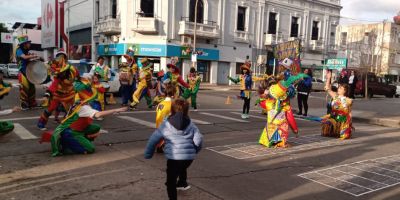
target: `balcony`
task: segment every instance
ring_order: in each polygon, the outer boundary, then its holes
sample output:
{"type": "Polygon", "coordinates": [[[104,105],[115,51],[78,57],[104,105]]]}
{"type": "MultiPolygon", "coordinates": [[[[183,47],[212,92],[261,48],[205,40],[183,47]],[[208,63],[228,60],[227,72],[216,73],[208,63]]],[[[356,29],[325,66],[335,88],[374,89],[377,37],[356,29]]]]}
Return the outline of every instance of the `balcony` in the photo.
{"type": "Polygon", "coordinates": [[[245,31],[236,31],[238,30],[234,31],[234,41],[236,42],[249,43],[249,32],[245,31]]]}
{"type": "Polygon", "coordinates": [[[266,34],[265,37],[265,46],[269,46],[277,44],[276,43],[277,38],[276,34],[266,34]]]}
{"type": "Polygon", "coordinates": [[[338,49],[338,46],[336,45],[329,45],[328,52],[331,53],[337,53],[338,49]]]}
{"type": "Polygon", "coordinates": [[[139,33],[148,34],[154,34],[158,33],[157,26],[157,19],[153,17],[142,17],[138,16],[135,21],[134,24],[134,28],[133,26],[132,30],[139,33]]]}
{"type": "Polygon", "coordinates": [[[99,21],[97,25],[96,33],[98,34],[111,35],[116,35],[121,33],[120,20],[119,18],[113,18],[109,17],[107,18],[99,21]]]}
{"type": "MultiPolygon", "coordinates": [[[[220,37],[220,32],[219,27],[216,22],[208,21],[204,21],[204,23],[197,23],[196,28],[196,37],[204,38],[209,39],[216,39],[220,37]]],[[[179,30],[178,34],[181,35],[194,35],[194,31],[195,23],[188,20],[190,19],[186,18],[182,18],[180,22],[179,23],[179,30]]]]}
{"type": "Polygon", "coordinates": [[[324,49],[324,47],[323,40],[310,40],[309,43],[309,50],[312,51],[323,51],[324,49]]]}

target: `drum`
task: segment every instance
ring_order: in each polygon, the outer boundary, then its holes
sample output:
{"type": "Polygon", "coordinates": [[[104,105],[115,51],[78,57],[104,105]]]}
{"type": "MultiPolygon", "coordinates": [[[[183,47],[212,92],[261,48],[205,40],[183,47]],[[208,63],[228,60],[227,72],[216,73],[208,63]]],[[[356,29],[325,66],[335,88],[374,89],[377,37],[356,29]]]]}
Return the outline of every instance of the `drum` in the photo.
{"type": "Polygon", "coordinates": [[[27,79],[34,84],[41,84],[46,81],[46,80],[48,76],[48,69],[45,63],[41,61],[37,60],[33,61],[31,61],[27,64],[26,73],[27,79]]]}

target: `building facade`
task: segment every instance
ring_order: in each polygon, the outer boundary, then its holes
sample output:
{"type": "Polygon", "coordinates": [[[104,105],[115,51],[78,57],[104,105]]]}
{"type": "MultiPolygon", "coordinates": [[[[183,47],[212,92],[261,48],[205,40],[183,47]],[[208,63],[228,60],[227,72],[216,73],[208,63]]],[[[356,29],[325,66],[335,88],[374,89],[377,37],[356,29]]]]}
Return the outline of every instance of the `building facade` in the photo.
{"type": "Polygon", "coordinates": [[[381,76],[385,76],[395,82],[399,82],[400,68],[400,25],[385,21],[381,23],[355,25],[339,26],[337,30],[337,34],[336,44],[339,48],[338,57],[348,58],[348,67],[354,68],[375,73],[381,76]]]}
{"type": "Polygon", "coordinates": [[[322,65],[325,58],[336,56],[334,45],[336,29],[339,19],[341,6],[339,0],[318,0],[314,1],[298,0],[283,1],[273,0],[254,0],[250,1],[238,0],[197,0],[197,16],[195,16],[196,0],[93,0],[94,6],[95,32],[96,54],[107,57],[112,67],[116,67],[120,61],[121,56],[129,48],[134,49],[137,58],[149,57],[155,64],[155,71],[163,69],[170,61],[170,57],[179,57],[181,61],[180,67],[183,74],[187,74],[192,64],[191,54],[194,49],[197,54],[197,67],[203,81],[212,84],[228,84],[227,75],[234,76],[240,73],[240,65],[247,60],[253,61],[253,70],[257,73],[264,73],[266,64],[271,69],[270,60],[274,60],[271,51],[273,46],[279,43],[297,39],[301,39],[302,49],[301,58],[304,67],[308,67],[322,65]]]}

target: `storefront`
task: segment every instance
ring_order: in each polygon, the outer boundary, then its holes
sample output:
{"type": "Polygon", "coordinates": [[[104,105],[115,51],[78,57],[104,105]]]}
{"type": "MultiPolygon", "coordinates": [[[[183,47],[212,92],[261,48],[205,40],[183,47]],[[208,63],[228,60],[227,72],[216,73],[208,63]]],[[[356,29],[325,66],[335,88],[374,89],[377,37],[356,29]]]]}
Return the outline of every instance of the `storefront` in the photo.
{"type": "MultiPolygon", "coordinates": [[[[99,45],[97,53],[102,56],[109,57],[113,60],[116,58],[117,62],[110,66],[118,66],[119,62],[121,62],[119,58],[124,55],[128,48],[132,48],[134,52],[136,61],[137,61],[139,68],[141,67],[140,60],[145,57],[149,59],[154,65],[154,71],[157,72],[161,70],[166,70],[166,66],[170,61],[170,57],[176,57],[180,58],[180,62],[177,65],[183,75],[188,74],[191,66],[191,51],[186,47],[173,45],[145,44],[129,44],[117,43],[119,44],[99,45]]],[[[196,47],[196,51],[200,53],[197,58],[198,70],[199,73],[202,78],[203,82],[209,82],[211,74],[211,61],[219,61],[219,50],[215,49],[197,48],[196,47]]]]}

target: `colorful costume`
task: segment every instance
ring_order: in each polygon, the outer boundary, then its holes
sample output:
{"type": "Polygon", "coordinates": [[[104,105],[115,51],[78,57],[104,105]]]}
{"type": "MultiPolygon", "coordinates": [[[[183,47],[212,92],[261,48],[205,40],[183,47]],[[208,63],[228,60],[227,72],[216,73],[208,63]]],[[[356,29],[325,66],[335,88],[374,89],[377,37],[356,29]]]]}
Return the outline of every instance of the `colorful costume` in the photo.
{"type": "Polygon", "coordinates": [[[197,107],[197,103],[196,101],[197,97],[197,93],[198,93],[201,81],[201,79],[197,74],[194,68],[192,68],[191,67],[190,72],[187,76],[187,83],[189,84],[189,88],[185,90],[182,96],[182,97],[186,99],[191,98],[191,105],[196,111],[197,107]]]}
{"type": "Polygon", "coordinates": [[[169,71],[164,75],[163,81],[165,84],[170,83],[176,88],[176,92],[174,96],[174,98],[179,98],[180,94],[181,94],[180,89],[180,85],[185,88],[189,88],[189,84],[188,84],[183,80],[178,67],[175,65],[173,64],[169,64],[168,63],[167,68],[171,70],[169,71]],[[171,71],[172,68],[175,71],[173,72],[171,71]]]}
{"type": "Polygon", "coordinates": [[[141,98],[144,96],[147,102],[148,107],[151,108],[152,106],[152,101],[150,93],[152,77],[152,68],[153,64],[149,62],[147,58],[145,58],[141,60],[142,66],[139,73],[139,83],[137,88],[133,95],[133,101],[130,106],[132,107],[136,107],[139,103],[141,98]]]}
{"type": "Polygon", "coordinates": [[[28,59],[24,59],[22,56],[26,55],[30,55],[29,50],[30,49],[26,48],[26,44],[31,42],[32,41],[28,40],[28,36],[20,36],[19,38],[18,36],[19,45],[16,51],[16,56],[20,71],[18,75],[18,79],[20,84],[20,96],[21,106],[23,109],[27,109],[32,108],[37,106],[37,104],[35,98],[35,85],[28,80],[26,75],[26,71],[27,65],[29,61],[28,59]]]}
{"type": "MultiPolygon", "coordinates": [[[[61,109],[59,107],[61,104],[65,111],[69,110],[74,103],[75,93],[73,84],[75,80],[79,73],[75,67],[69,64],[64,63],[61,67],[57,64],[53,64],[51,68],[54,70],[54,78],[52,83],[48,90],[49,90],[50,94],[49,106],[41,115],[37,125],[37,127],[44,130],[49,118],[54,111],[59,112],[61,109]]],[[[61,54],[66,55],[63,51],[56,54],[61,54]]]]}
{"type": "Polygon", "coordinates": [[[61,155],[67,153],[94,153],[95,147],[92,142],[100,131],[100,126],[92,123],[93,119],[95,115],[98,111],[91,108],[88,104],[94,100],[97,99],[97,95],[96,91],[92,89],[90,82],[77,81],[74,83],[74,87],[79,96],[80,102],[76,102],[76,104],[70,109],[66,118],[62,122],[54,131],[51,137],[52,156],[56,156],[61,155]]]}
{"type": "Polygon", "coordinates": [[[249,118],[250,103],[252,94],[252,89],[253,81],[259,81],[264,80],[264,78],[254,77],[251,76],[251,71],[250,66],[252,65],[248,62],[244,63],[241,67],[240,66],[242,73],[239,77],[235,78],[229,77],[228,75],[228,79],[232,81],[232,82],[236,84],[240,83],[241,87],[240,88],[240,93],[239,98],[243,99],[244,102],[243,107],[242,118],[245,119],[249,118]],[[245,70],[248,72],[244,73],[244,71],[245,70]]]}
{"type": "Polygon", "coordinates": [[[331,106],[331,113],[325,116],[323,116],[321,120],[322,124],[322,136],[333,137],[339,137],[342,139],[347,139],[351,138],[352,132],[352,120],[350,115],[351,111],[352,102],[349,98],[336,96],[336,97],[332,99],[331,106]]]}
{"type": "MultiPolygon", "coordinates": [[[[0,136],[3,135],[4,135],[10,132],[14,129],[14,126],[12,122],[6,121],[0,121],[0,136]]],[[[4,80],[0,80],[0,99],[1,99],[8,94],[11,89],[11,85],[4,82],[2,81],[4,80]]],[[[12,112],[11,108],[6,110],[4,110],[0,111],[0,116],[5,115],[11,114],[12,112]]],[[[1,71],[0,73],[2,73],[1,71]]]]}
{"type": "MultiPolygon", "coordinates": [[[[172,99],[170,97],[166,97],[165,100],[164,100],[157,105],[156,114],[156,128],[160,128],[159,127],[170,114],[171,112],[172,99]]],[[[164,145],[164,141],[163,139],[157,144],[156,148],[157,152],[162,153],[163,151],[164,145]]]]}
{"type": "Polygon", "coordinates": [[[10,93],[11,88],[11,84],[9,84],[7,83],[2,80],[0,82],[0,99],[3,99],[4,97],[4,96],[8,95],[9,91],[10,93]]]}
{"type": "Polygon", "coordinates": [[[94,76],[96,74],[100,75],[100,82],[108,82],[111,76],[111,72],[109,67],[106,65],[105,64],[101,65],[98,63],[94,66],[93,66],[90,72],[91,75],[94,76]]]}
{"type": "Polygon", "coordinates": [[[297,135],[298,130],[290,104],[289,99],[295,97],[295,90],[293,86],[293,82],[303,77],[308,76],[304,74],[298,74],[300,75],[288,77],[287,81],[283,80],[271,86],[267,95],[266,98],[259,100],[261,106],[267,113],[267,123],[259,139],[259,143],[265,146],[270,147],[274,146],[279,147],[287,147],[287,143],[289,132],[289,125],[297,135]]]}
{"type": "Polygon", "coordinates": [[[157,74],[157,79],[155,88],[156,92],[156,95],[153,99],[153,105],[155,106],[157,105],[165,99],[165,88],[163,83],[162,80],[164,76],[164,71],[159,71],[157,74]]]}
{"type": "Polygon", "coordinates": [[[104,111],[105,109],[104,97],[106,90],[100,82],[93,82],[92,87],[92,89],[97,91],[98,96],[96,100],[92,101],[90,105],[95,109],[99,111],[104,111]]]}

